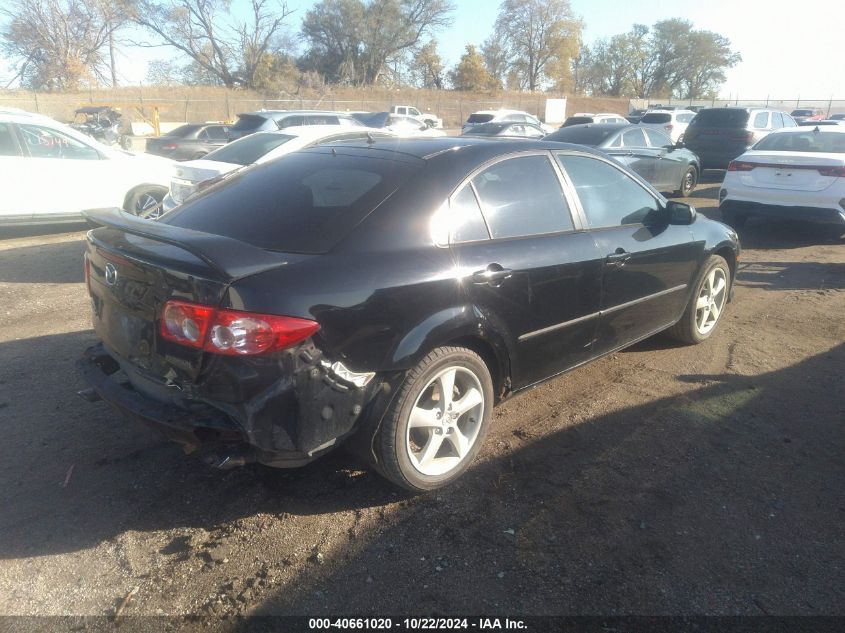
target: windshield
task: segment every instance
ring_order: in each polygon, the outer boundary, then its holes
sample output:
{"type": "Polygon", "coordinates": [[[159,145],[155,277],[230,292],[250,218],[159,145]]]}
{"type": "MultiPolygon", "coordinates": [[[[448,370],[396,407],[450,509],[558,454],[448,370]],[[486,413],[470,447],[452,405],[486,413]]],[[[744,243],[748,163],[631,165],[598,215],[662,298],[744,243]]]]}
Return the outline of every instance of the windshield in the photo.
{"type": "Polygon", "coordinates": [[[544,140],[570,143],[591,146],[598,146],[609,137],[616,134],[619,130],[617,126],[599,125],[591,125],[589,126],[580,126],[563,128],[544,137],[544,140]]]}
{"type": "Polygon", "coordinates": [[[563,125],[567,126],[592,123],[593,121],[593,117],[585,116],[574,116],[568,118],[563,125]]]}
{"type": "Polygon", "coordinates": [[[802,152],[837,153],[845,153],[845,133],[835,132],[814,131],[809,128],[801,131],[777,133],[766,136],[752,148],[756,150],[802,152]]]}
{"type": "Polygon", "coordinates": [[[489,122],[493,120],[494,116],[493,114],[471,114],[467,120],[467,123],[485,123],[489,122]]]}
{"type": "Polygon", "coordinates": [[[338,243],[344,236],[401,185],[417,168],[396,160],[318,152],[294,152],[277,160],[247,168],[164,215],[159,221],[176,226],[233,238],[269,250],[302,253],[325,253],[338,243]]]}
{"type": "Polygon", "coordinates": [[[296,137],[290,135],[274,133],[257,133],[230,143],[206,155],[204,159],[240,165],[250,165],[274,149],[296,137]]]}

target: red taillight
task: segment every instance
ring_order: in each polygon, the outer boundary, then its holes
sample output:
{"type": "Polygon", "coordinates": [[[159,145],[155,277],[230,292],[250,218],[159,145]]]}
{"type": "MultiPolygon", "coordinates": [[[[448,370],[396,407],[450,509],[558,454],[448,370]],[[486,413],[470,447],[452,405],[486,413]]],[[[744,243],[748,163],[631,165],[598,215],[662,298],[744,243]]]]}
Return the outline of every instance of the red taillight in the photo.
{"type": "Polygon", "coordinates": [[[750,131],[742,130],[734,131],[732,135],[733,140],[743,141],[747,145],[751,145],[754,141],[754,133],[750,131]]]}
{"type": "Polygon", "coordinates": [[[674,126],[672,124],[668,124],[664,126],[664,129],[670,132],[673,130],[674,126]]]}
{"type": "Polygon", "coordinates": [[[730,161],[727,171],[731,172],[731,171],[735,172],[738,171],[743,172],[752,170],[758,166],[757,164],[751,162],[741,161],[730,161]]]}
{"type": "Polygon", "coordinates": [[[319,324],[310,320],[284,316],[259,314],[234,310],[220,309],[179,301],[168,301],[164,308],[161,320],[161,334],[165,339],[209,352],[224,355],[256,355],[285,349],[308,338],[319,330],[319,324]]]}
{"type": "Polygon", "coordinates": [[[835,166],[833,167],[819,167],[818,171],[822,176],[837,177],[845,177],[845,166],[835,166]]]}
{"type": "Polygon", "coordinates": [[[215,308],[179,301],[168,301],[164,307],[161,319],[161,334],[165,339],[191,347],[202,348],[205,342],[210,325],[215,312],[215,308]]]}

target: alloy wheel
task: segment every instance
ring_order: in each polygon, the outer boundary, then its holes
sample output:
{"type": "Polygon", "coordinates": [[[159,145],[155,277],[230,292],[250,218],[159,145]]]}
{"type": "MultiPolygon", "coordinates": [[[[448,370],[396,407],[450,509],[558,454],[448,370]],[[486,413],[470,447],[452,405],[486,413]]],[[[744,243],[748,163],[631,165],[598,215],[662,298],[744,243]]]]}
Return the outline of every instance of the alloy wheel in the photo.
{"type": "Polygon", "coordinates": [[[153,194],[145,193],[139,197],[135,205],[135,214],[140,217],[147,219],[157,219],[162,213],[162,208],[161,201],[156,198],[153,194]]]}
{"type": "Polygon", "coordinates": [[[727,297],[727,276],[724,270],[718,266],[710,271],[701,287],[695,307],[696,311],[695,324],[699,334],[706,335],[714,328],[724,307],[727,297]]]}
{"type": "Polygon", "coordinates": [[[467,457],[479,436],[485,405],[483,391],[479,378],[469,368],[452,366],[442,371],[429,381],[418,397],[411,411],[407,427],[405,448],[412,464],[417,471],[426,476],[439,476],[455,468],[467,457]]]}

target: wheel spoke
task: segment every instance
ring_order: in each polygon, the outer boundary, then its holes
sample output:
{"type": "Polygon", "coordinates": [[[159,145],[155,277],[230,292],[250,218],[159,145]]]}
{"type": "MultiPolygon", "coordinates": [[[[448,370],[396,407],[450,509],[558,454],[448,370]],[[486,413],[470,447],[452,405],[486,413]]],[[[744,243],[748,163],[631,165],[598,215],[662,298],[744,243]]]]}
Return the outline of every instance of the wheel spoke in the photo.
{"type": "Polygon", "coordinates": [[[443,441],[444,435],[435,433],[432,431],[427,442],[417,456],[417,460],[421,467],[426,468],[430,467],[432,462],[439,451],[443,441]]]}
{"type": "Polygon", "coordinates": [[[467,453],[469,449],[469,438],[466,437],[456,425],[446,437],[454,447],[459,459],[462,459],[467,453]]]}
{"type": "Polygon", "coordinates": [[[711,306],[710,310],[710,314],[712,318],[712,322],[715,323],[716,320],[718,320],[720,313],[720,309],[718,305],[715,304],[711,306]]]}
{"type": "Polygon", "coordinates": [[[437,415],[440,409],[427,409],[417,406],[412,409],[409,420],[409,428],[431,428],[441,426],[441,422],[437,415]]]}
{"type": "Polygon", "coordinates": [[[707,307],[709,304],[709,297],[705,295],[698,298],[696,305],[696,310],[700,310],[707,307]]]}
{"type": "Polygon", "coordinates": [[[440,394],[441,398],[440,405],[444,411],[452,404],[455,379],[456,375],[456,369],[452,368],[447,371],[438,378],[438,382],[440,387],[440,394]]]}
{"type": "Polygon", "coordinates": [[[482,403],[483,399],[481,392],[477,389],[473,387],[466,391],[466,393],[458,400],[453,403],[453,412],[460,416],[482,403]]]}
{"type": "Polygon", "coordinates": [[[716,282],[713,292],[711,296],[715,299],[715,296],[719,294],[724,290],[726,286],[726,282],[724,278],[720,276],[716,282]]]}
{"type": "Polygon", "coordinates": [[[715,279],[715,269],[709,273],[707,281],[707,294],[712,296],[713,292],[714,285],[715,279]]]}

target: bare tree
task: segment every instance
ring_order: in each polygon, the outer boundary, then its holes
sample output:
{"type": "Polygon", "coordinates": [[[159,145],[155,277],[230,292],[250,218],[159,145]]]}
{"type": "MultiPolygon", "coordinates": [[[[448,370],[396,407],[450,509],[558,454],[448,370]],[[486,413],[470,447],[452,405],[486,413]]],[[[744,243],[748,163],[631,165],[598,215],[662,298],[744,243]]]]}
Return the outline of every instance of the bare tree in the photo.
{"type": "Polygon", "coordinates": [[[424,88],[444,89],[444,68],[443,61],[437,49],[437,44],[435,40],[430,40],[428,43],[412,53],[410,65],[413,76],[417,84],[424,88]]]}
{"type": "MultiPolygon", "coordinates": [[[[8,20],[0,35],[0,50],[13,60],[16,73],[11,83],[18,79],[26,86],[37,89],[77,90],[84,85],[107,83],[108,63],[105,55],[115,31],[122,26],[124,13],[120,0],[113,2],[106,0],[18,0],[11,6],[0,9],[0,14],[8,20]]],[[[112,83],[116,82],[116,73],[112,73],[112,83]]]]}
{"type": "Polygon", "coordinates": [[[240,22],[233,19],[230,12],[231,0],[135,0],[131,14],[134,21],[157,37],[159,43],[133,42],[143,46],[170,46],[185,54],[201,72],[228,87],[254,87],[256,75],[265,55],[273,50],[278,38],[283,34],[286,19],[290,14],[286,4],[269,0],[250,0],[249,18],[240,22]]]}
{"type": "Polygon", "coordinates": [[[449,0],[326,0],[322,0],[308,11],[303,21],[302,35],[308,46],[302,61],[303,68],[323,73],[329,81],[369,85],[379,82],[389,69],[391,76],[395,75],[395,66],[428,35],[451,22],[450,14],[453,8],[449,0]]]}
{"type": "Polygon", "coordinates": [[[541,88],[546,81],[555,78],[549,77],[550,71],[568,67],[568,60],[578,54],[582,24],[573,14],[568,0],[504,0],[500,6],[494,29],[494,36],[508,52],[510,68],[520,78],[521,88],[533,91],[541,88]]]}

